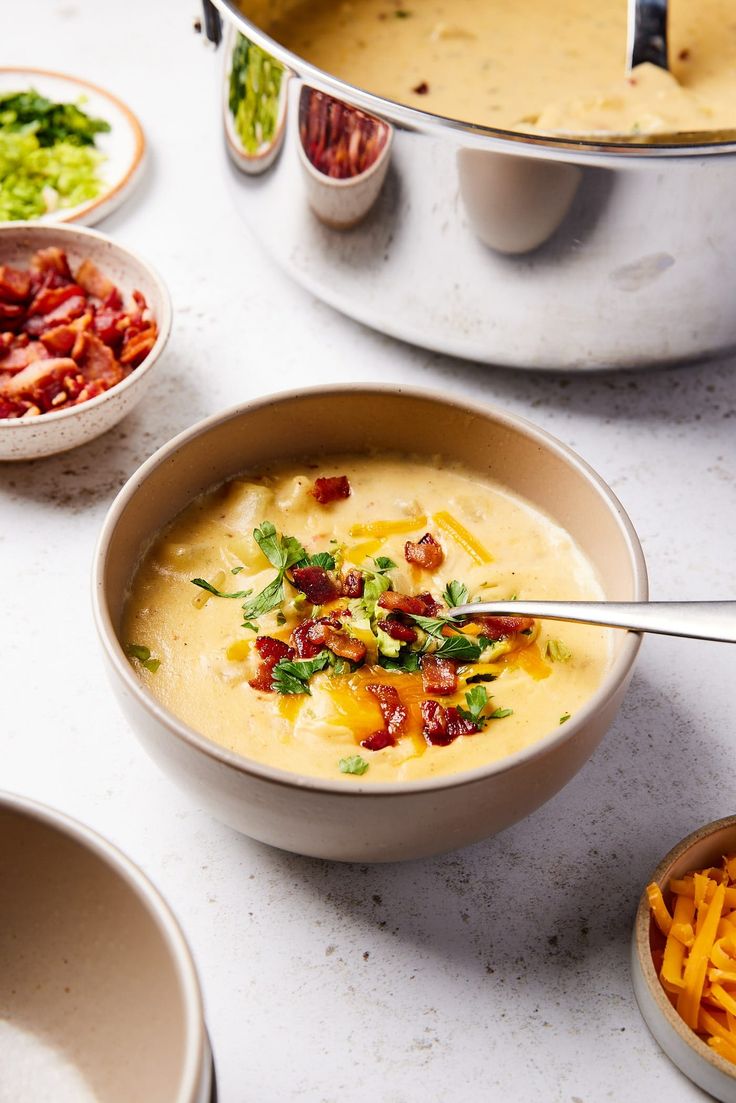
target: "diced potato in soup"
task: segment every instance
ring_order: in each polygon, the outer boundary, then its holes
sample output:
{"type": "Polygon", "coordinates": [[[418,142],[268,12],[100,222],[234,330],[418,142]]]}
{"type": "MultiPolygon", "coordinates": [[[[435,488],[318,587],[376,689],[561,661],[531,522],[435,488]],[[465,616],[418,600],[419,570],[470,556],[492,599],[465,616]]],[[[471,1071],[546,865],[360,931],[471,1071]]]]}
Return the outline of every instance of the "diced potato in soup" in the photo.
{"type": "Polygon", "coordinates": [[[452,623],[445,615],[449,606],[485,599],[602,599],[594,570],[566,532],[527,503],[494,484],[452,464],[398,456],[340,456],[276,465],[231,481],[197,498],[161,533],[144,556],[130,585],[122,634],[133,667],[151,692],[172,712],[209,739],[244,756],[294,773],[345,780],[346,784],[423,779],[479,767],[514,754],[555,731],[589,699],[603,679],[609,661],[610,632],[593,626],[536,622],[524,617],[481,617],[452,623]]]}

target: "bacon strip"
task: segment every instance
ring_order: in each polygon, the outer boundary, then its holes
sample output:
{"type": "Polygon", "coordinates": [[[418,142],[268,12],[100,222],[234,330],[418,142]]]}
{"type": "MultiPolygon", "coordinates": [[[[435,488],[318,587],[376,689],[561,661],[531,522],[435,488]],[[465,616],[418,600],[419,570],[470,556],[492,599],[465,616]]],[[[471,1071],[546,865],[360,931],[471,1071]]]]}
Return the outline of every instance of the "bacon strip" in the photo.
{"type": "Polygon", "coordinates": [[[3,264],[0,268],[0,298],[6,302],[23,303],[28,299],[31,293],[31,278],[29,273],[3,264]]]}
{"type": "Polygon", "coordinates": [[[393,618],[389,618],[378,622],[378,627],[382,629],[390,638],[404,642],[410,643],[416,641],[418,634],[416,630],[409,625],[404,624],[403,622],[393,618]]]}
{"type": "Polygon", "coordinates": [[[319,504],[327,504],[337,500],[348,498],[352,492],[347,475],[332,477],[321,477],[316,479],[311,492],[319,504]]]}
{"type": "Polygon", "coordinates": [[[343,575],[342,586],[343,595],[352,598],[357,598],[362,596],[364,591],[364,577],[361,571],[351,569],[343,575]]]}
{"type": "Polygon", "coordinates": [[[434,701],[427,700],[420,703],[420,707],[423,723],[423,734],[428,744],[435,746],[447,746],[460,736],[475,734],[478,730],[472,721],[463,718],[455,707],[445,707],[434,701]]]}
{"type": "Polygon", "coordinates": [[[498,640],[513,634],[531,629],[534,625],[534,619],[526,616],[495,616],[480,614],[468,617],[472,622],[481,626],[483,634],[492,640],[498,640]]]}
{"type": "Polygon", "coordinates": [[[438,696],[450,695],[456,692],[457,686],[457,676],[455,664],[450,660],[431,654],[424,654],[420,661],[423,688],[426,693],[438,696]]]}
{"type": "Polygon", "coordinates": [[[301,568],[293,568],[292,573],[292,580],[295,587],[305,594],[308,600],[315,605],[321,605],[334,600],[341,595],[337,585],[324,568],[317,566],[308,566],[301,568]]]}
{"type": "Polygon", "coordinates": [[[442,547],[428,531],[418,542],[406,541],[404,552],[406,561],[427,570],[436,570],[444,560],[444,552],[442,547]]]}
{"type": "Polygon", "coordinates": [[[366,687],[377,699],[384,722],[384,729],[375,732],[360,743],[367,750],[377,751],[395,745],[398,736],[404,733],[408,717],[408,710],[403,704],[395,687],[382,683],[369,685],[366,687]]]}
{"type": "Polygon", "coordinates": [[[381,594],[377,604],[382,608],[392,611],[428,617],[436,616],[442,607],[432,598],[431,594],[425,592],[414,596],[401,594],[395,591],[388,590],[381,594]]]}
{"type": "Polygon", "coordinates": [[[254,643],[261,660],[257,673],[248,683],[252,688],[267,692],[272,692],[272,680],[274,667],[283,659],[290,660],[294,658],[294,650],[284,642],[268,636],[259,636],[254,643]]]}
{"type": "Polygon", "coordinates": [[[292,631],[291,642],[300,658],[312,658],[324,648],[324,641],[322,626],[326,625],[338,631],[342,625],[336,613],[329,616],[320,619],[310,618],[303,621],[292,631]]]}

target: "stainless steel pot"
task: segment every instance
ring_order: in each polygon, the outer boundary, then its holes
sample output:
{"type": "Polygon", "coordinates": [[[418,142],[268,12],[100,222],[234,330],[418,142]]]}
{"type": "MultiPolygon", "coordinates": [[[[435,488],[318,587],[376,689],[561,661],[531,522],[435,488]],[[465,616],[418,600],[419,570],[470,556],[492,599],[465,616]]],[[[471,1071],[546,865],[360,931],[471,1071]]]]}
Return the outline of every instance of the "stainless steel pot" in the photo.
{"type": "Polygon", "coordinates": [[[258,27],[266,0],[251,0],[248,19],[228,0],[205,0],[207,36],[223,45],[223,123],[235,204],[265,247],[292,276],[337,309],[377,329],[424,347],[487,362],[521,368],[578,371],[663,365],[716,356],[736,347],[736,141],[733,134],[702,144],[663,145],[600,144],[531,137],[463,124],[383,100],[322,72],[280,46],[258,27]],[[264,126],[244,92],[249,63],[271,79],[272,102],[264,126]],[[340,157],[356,155],[348,177],[329,176],[340,157]]]}

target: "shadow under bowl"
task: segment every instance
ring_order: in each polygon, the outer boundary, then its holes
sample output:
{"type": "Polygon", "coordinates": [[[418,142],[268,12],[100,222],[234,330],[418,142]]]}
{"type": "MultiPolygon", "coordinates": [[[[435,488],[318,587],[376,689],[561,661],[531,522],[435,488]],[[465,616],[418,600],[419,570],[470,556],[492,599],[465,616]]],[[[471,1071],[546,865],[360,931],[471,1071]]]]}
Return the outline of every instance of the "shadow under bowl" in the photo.
{"type": "Polygon", "coordinates": [[[226,750],[187,726],[149,693],[132,670],[119,636],[126,593],[141,556],[153,537],[199,494],[233,476],[282,459],[365,451],[427,455],[427,442],[441,441],[444,458],[461,463],[470,472],[494,481],[532,504],[569,532],[596,569],[606,597],[611,600],[646,600],[646,571],[638,539],[622,507],[605,483],[576,455],[553,437],[513,414],[407,388],[358,384],[351,387],[324,387],[266,397],[213,416],[181,434],[147,461],[120,492],[105,521],[95,558],[93,592],[95,616],[113,689],[134,731],[163,769],[220,819],[248,835],[287,850],[325,858],[358,862],[410,859],[453,850],[493,834],[529,814],[563,787],[588,759],[616,714],[630,677],[641,638],[629,632],[615,635],[610,666],[598,690],[573,718],[530,747],[485,767],[423,781],[370,784],[356,778],[328,780],[286,772],[226,750]]]}

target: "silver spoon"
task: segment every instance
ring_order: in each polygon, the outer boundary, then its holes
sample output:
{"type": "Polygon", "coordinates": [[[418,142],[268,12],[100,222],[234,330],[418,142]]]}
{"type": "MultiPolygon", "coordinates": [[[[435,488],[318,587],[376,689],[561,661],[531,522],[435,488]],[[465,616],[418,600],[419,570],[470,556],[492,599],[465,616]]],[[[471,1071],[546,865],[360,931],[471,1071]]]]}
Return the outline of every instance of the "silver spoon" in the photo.
{"type": "Polygon", "coordinates": [[[629,0],[628,10],[627,59],[627,71],[644,62],[650,62],[664,70],[668,70],[667,31],[667,0],[629,0]]]}
{"type": "Polygon", "coordinates": [[[488,615],[524,615],[542,619],[571,621],[659,634],[726,642],[736,643],[736,601],[680,602],[579,602],[515,600],[458,605],[443,612],[443,616],[450,617],[470,616],[480,613],[488,615]]]}

